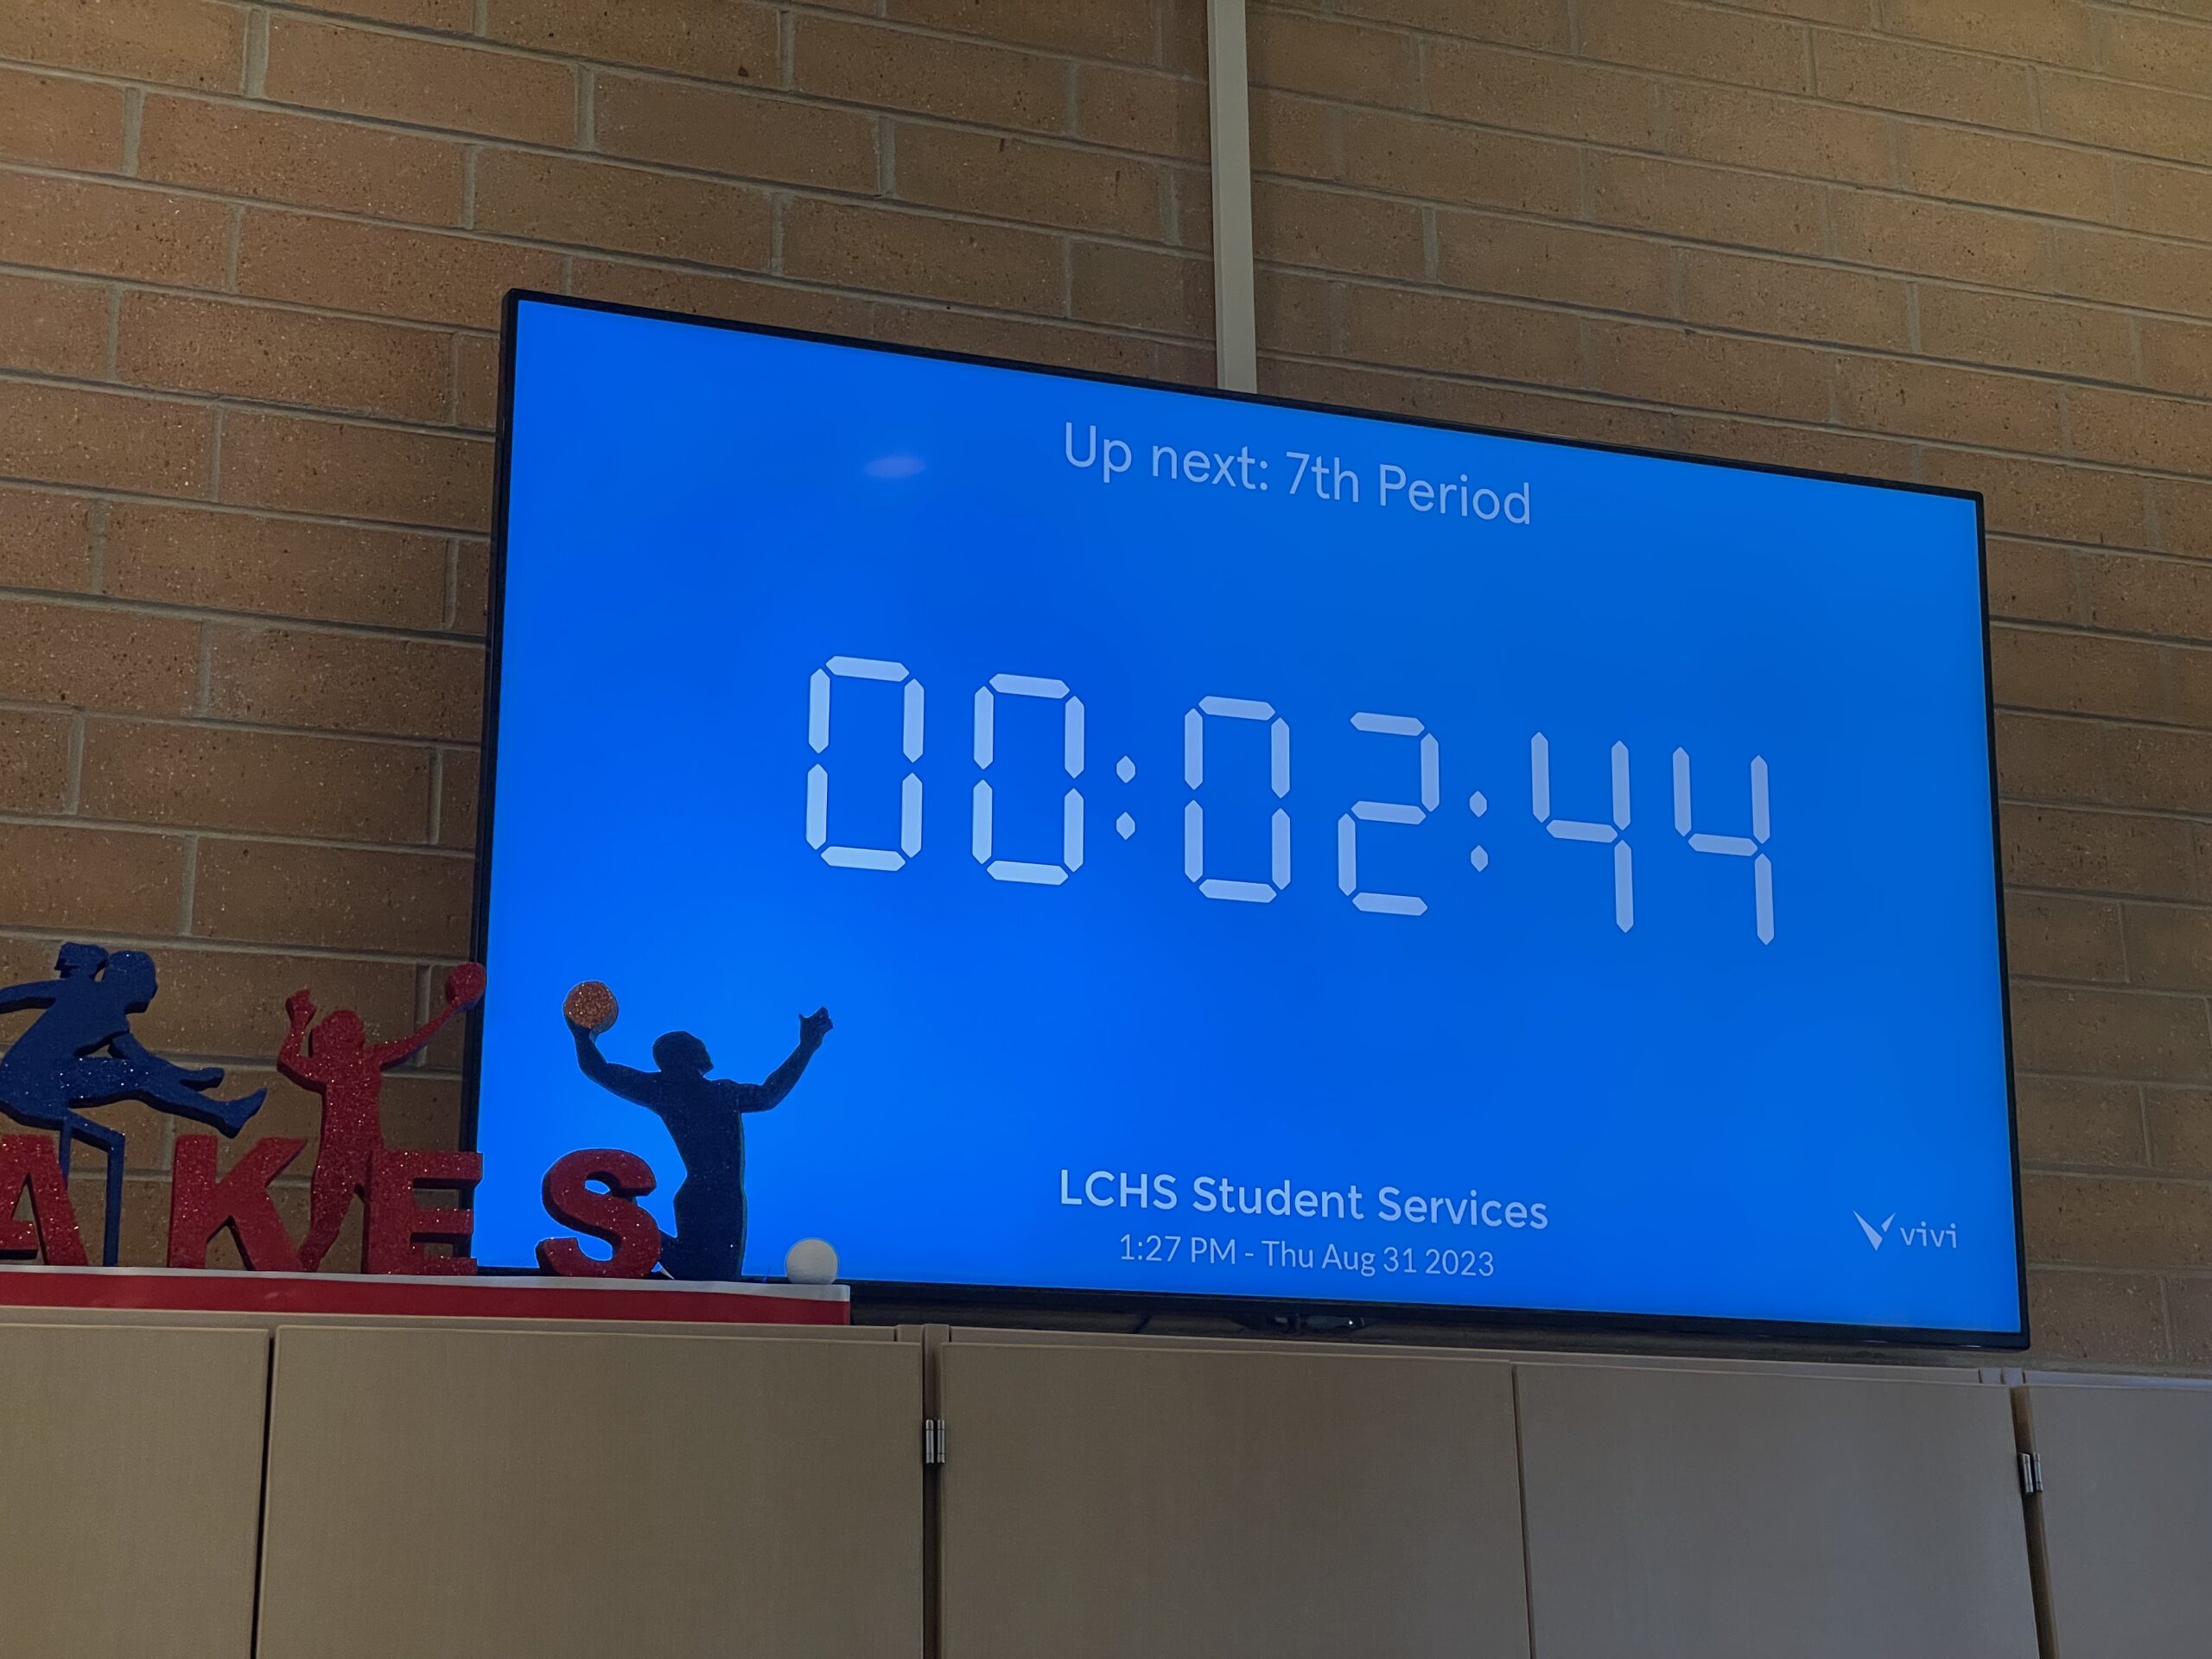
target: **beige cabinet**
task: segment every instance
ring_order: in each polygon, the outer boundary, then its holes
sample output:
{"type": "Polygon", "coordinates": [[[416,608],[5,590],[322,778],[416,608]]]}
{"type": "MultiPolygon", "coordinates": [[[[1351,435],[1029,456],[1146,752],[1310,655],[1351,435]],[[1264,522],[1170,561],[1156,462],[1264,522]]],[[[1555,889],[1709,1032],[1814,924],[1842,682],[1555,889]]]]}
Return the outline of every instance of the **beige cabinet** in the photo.
{"type": "Polygon", "coordinates": [[[2033,1502],[2053,1659],[2201,1659],[2212,1650],[2212,1389],[2066,1384],[2034,1386],[2021,1390],[2024,1420],[2040,1464],[2044,1490],[2033,1502]]]}
{"type": "Polygon", "coordinates": [[[467,1655],[469,1659],[689,1659],[709,1654],[772,1655],[782,1659],[916,1659],[922,1642],[921,1348],[884,1332],[737,1336],[287,1326],[277,1333],[271,1395],[266,1530],[258,1659],[391,1659],[391,1655],[467,1655]]]}
{"type": "Polygon", "coordinates": [[[1762,1372],[1533,1364],[1516,1367],[1535,1659],[1868,1659],[1868,1656],[1941,1656],[1942,1659],[2032,1659],[2037,1644],[2018,1471],[2007,1391],[1967,1381],[1907,1381],[1762,1372]]]}
{"type": "Polygon", "coordinates": [[[251,1652],[269,1334],[260,1331],[50,1323],[0,1325],[0,1659],[247,1659],[251,1652]]]}
{"type": "Polygon", "coordinates": [[[2212,1389],[2084,1381],[2009,1388],[1928,1370],[1508,1357],[1268,1342],[1057,1337],[1040,1333],[310,1324],[28,1313],[0,1324],[0,1659],[371,1659],[446,1653],[480,1659],[684,1659],[721,1652],[801,1659],[919,1659],[933,1623],[944,1659],[1863,1659],[1873,1654],[2041,1659],[2195,1659],[2212,1650],[2212,1389]],[[2018,1434],[2040,1455],[2044,1491],[2021,1496],[2018,1434]],[[944,1465],[925,1470],[923,1421],[944,1423],[944,1465]]]}
{"type": "Polygon", "coordinates": [[[1517,1659],[1528,1651],[1510,1372],[1505,1365],[1462,1358],[1273,1345],[1260,1350],[1157,1340],[1133,1345],[954,1338],[938,1354],[939,1403],[949,1452],[938,1492],[942,1659],[1517,1659]]]}

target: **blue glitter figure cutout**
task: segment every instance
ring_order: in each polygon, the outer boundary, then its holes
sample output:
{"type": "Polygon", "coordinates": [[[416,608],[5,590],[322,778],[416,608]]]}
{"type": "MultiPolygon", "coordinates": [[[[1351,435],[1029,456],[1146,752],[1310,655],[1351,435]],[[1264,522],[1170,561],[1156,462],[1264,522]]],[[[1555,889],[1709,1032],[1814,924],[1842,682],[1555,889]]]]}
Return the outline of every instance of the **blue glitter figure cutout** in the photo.
{"type": "Polygon", "coordinates": [[[660,1265],[676,1280],[731,1281],[741,1276],[747,1231],[744,1115],[773,1109],[789,1094],[832,1025],[825,1008],[801,1018],[798,1045],[778,1069],[758,1085],[707,1077],[714,1064],[702,1041],[689,1033],[671,1032],[656,1039],[652,1052],[659,1071],[646,1072],[610,1063],[601,1054],[594,1031],[569,1018],[580,1067],[593,1082],[661,1117],[685,1166],[685,1179],[673,1198],[677,1231],[664,1236],[660,1265]]]}
{"type": "Polygon", "coordinates": [[[234,1136],[264,1103],[265,1090],[226,1102],[207,1096],[225,1077],[221,1068],[184,1069],[148,1051],[130,1032],[130,1017],[148,1008],[159,988],[151,957],[138,951],[108,952],[99,946],[67,943],[58,951],[54,979],[0,988],[0,1014],[40,1008],[39,1016],[0,1058],[0,1112],[29,1127],[56,1130],[59,1167],[67,1176],[73,1140],[80,1139],[103,1150],[107,1169],[103,1262],[113,1267],[118,1258],[126,1138],[119,1129],[89,1121],[81,1112],[130,1099],[213,1127],[227,1136],[234,1136]]]}

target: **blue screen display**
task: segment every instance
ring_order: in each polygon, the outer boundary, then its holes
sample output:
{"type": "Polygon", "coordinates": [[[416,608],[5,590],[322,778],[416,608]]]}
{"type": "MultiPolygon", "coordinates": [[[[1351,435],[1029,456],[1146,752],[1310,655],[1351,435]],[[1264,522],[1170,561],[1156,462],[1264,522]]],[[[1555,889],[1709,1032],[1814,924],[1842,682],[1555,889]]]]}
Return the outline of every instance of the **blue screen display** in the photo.
{"type": "Polygon", "coordinates": [[[621,1147],[644,1157],[679,1277],[779,1276],[796,1241],[828,1240],[848,1281],[1856,1326],[2010,1340],[2022,1331],[1975,502],[1973,499],[1613,452],[523,300],[516,307],[478,1103],[478,1257],[521,1266],[551,1236],[540,1178],[572,1148],[621,1147]],[[620,1018],[581,1043],[563,1001],[586,981],[611,989],[620,1018]]]}

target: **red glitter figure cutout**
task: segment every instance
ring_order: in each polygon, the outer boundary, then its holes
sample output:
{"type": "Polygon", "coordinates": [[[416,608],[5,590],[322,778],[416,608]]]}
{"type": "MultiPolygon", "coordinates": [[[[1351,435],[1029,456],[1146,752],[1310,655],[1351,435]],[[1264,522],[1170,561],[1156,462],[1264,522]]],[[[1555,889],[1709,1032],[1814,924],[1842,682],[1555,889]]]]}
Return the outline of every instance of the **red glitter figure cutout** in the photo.
{"type": "Polygon", "coordinates": [[[296,991],[285,1004],[290,1025],[278,1058],[283,1074],[321,1096],[321,1139],[312,1179],[310,1227],[299,1255],[304,1270],[315,1272],[337,1237],[356,1193],[367,1204],[372,1157],[385,1145],[378,1107],[384,1071],[423,1050],[454,1014],[478,1002],[485,991],[485,969],[475,963],[454,967],[445,982],[446,1007],[418,1030],[395,1042],[369,1046],[359,1015],[349,1010],[334,1011],[317,1027],[305,1052],[302,1044],[317,1012],[308,990],[296,991]]]}

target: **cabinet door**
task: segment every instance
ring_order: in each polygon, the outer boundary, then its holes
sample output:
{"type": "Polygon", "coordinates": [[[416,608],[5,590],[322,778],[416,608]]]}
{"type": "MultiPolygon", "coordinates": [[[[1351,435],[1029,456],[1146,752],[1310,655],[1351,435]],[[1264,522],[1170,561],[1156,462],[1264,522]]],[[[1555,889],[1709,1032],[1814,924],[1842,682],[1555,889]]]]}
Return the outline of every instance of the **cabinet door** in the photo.
{"type": "Polygon", "coordinates": [[[286,1327],[276,1335],[259,1659],[389,1659],[391,1655],[465,1655],[476,1659],[772,1654],[779,1659],[913,1659],[923,1632],[919,1346],[885,1339],[286,1327]]]}
{"type": "Polygon", "coordinates": [[[1979,1384],[1587,1366],[1517,1367],[1535,1653],[1541,1659],[1858,1659],[1872,1655],[1943,1655],[1945,1659],[2030,1659],[2037,1643],[2016,1452],[2007,1391],[1979,1384]]]}
{"type": "Polygon", "coordinates": [[[2056,1659],[2200,1659],[2212,1649],[2212,1390],[2181,1387],[2035,1386],[2024,1390],[2032,1445],[2041,1459],[2044,1490],[2033,1502],[2039,1519],[2042,1564],[2056,1659]]]}
{"type": "Polygon", "coordinates": [[[0,1325],[0,1659],[247,1659],[251,1649],[270,1337],[259,1331],[55,1324],[0,1325]]]}
{"type": "Polygon", "coordinates": [[[1029,1344],[956,1339],[941,1351],[939,1380],[948,1454],[941,1484],[942,1659],[1132,1659],[1133,1656],[1206,1655],[1208,1659],[1491,1659],[1529,1651],[1509,1368],[1451,1357],[1232,1350],[1180,1345],[1029,1344]]]}

